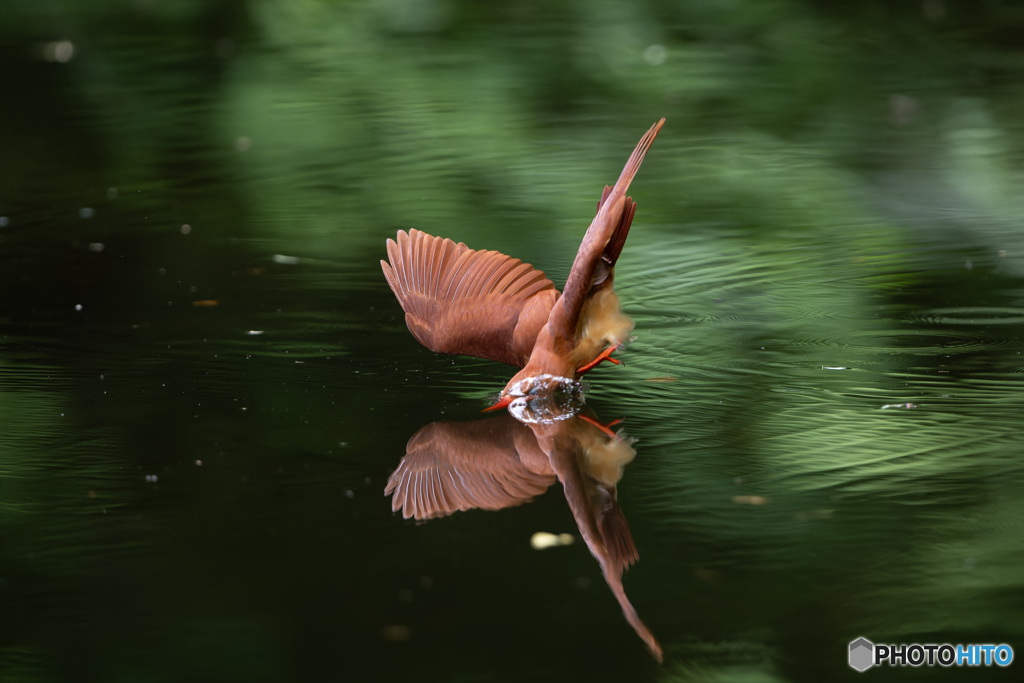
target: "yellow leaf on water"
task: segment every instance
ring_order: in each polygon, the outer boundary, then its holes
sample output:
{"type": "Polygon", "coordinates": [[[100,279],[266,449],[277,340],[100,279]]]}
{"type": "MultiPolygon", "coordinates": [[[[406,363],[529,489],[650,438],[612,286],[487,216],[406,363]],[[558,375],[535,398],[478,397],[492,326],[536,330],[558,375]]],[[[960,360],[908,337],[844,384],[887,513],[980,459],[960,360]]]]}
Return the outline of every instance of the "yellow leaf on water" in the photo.
{"type": "Polygon", "coordinates": [[[553,547],[571,545],[574,541],[573,535],[566,533],[558,534],[558,535],[546,532],[536,532],[531,538],[530,542],[532,547],[537,550],[541,550],[553,547]]]}

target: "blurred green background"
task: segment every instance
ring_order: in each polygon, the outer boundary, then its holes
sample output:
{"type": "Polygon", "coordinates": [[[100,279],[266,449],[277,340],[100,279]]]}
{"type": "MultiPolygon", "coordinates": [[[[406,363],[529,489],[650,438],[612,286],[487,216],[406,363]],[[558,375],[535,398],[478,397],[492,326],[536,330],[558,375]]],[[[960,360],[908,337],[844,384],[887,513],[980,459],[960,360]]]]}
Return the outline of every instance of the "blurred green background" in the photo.
{"type": "MultiPolygon", "coordinates": [[[[238,0],[5,0],[0,6],[0,609],[0,678],[6,681],[513,680],[807,681],[854,679],[845,648],[858,635],[877,642],[1024,643],[1024,515],[1021,417],[1024,406],[1024,2],[740,0],[553,2],[238,0]],[[593,372],[588,402],[607,420],[622,417],[639,453],[618,488],[642,560],[625,578],[626,591],[667,652],[659,668],[629,628],[582,544],[537,553],[528,544],[533,531],[577,532],[558,485],[532,504],[498,513],[471,512],[417,526],[393,515],[382,490],[412,434],[429,421],[472,418],[513,372],[492,362],[432,355],[413,340],[378,268],[386,238],[411,227],[529,260],[561,286],[604,183],[612,183],[642,132],[662,115],[668,120],[630,191],[640,206],[615,282],[638,335],[618,366],[593,372]]],[[[882,668],[864,675],[886,679],[1012,678],[1018,662],[1007,669],[882,668]]]]}

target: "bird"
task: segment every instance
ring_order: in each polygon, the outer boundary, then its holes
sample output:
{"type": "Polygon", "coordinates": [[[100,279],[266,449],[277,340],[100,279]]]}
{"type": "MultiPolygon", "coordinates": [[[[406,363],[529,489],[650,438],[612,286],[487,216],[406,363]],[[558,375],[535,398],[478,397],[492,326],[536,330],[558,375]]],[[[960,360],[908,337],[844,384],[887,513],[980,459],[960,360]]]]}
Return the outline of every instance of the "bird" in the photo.
{"type": "Polygon", "coordinates": [[[658,663],[663,661],[662,647],[626,596],[622,574],[640,558],[625,517],[617,501],[617,485],[636,453],[632,440],[602,424],[593,413],[587,410],[563,420],[523,423],[507,412],[494,417],[468,422],[434,422],[422,428],[407,442],[406,454],[387,482],[384,494],[392,497],[392,510],[421,522],[475,509],[498,510],[527,503],[559,481],[582,538],[600,566],[605,579],[628,621],[658,663]]]}
{"type": "Polygon", "coordinates": [[[603,362],[621,363],[610,355],[629,338],[634,322],[621,311],[619,299],[613,288],[614,271],[636,212],[636,203],[626,193],[650,147],[665,122],[663,117],[642,136],[613,187],[606,185],[597,206],[597,212],[582,240],[562,293],[543,272],[526,263],[496,251],[476,249],[414,229],[398,231],[396,239],[386,241],[388,261],[380,260],[385,277],[404,311],[407,327],[418,341],[434,352],[475,356],[502,362],[520,368],[487,411],[507,407],[519,396],[537,391],[537,382],[550,384],[551,378],[577,379],[603,362]]]}

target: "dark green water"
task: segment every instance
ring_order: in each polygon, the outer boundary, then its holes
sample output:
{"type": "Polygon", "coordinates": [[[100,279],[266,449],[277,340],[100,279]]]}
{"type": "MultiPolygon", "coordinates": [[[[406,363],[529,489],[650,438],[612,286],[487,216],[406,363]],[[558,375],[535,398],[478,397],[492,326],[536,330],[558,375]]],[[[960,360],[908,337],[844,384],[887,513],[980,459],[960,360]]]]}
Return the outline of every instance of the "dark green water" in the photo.
{"type": "MultiPolygon", "coordinates": [[[[0,576],[0,679],[13,681],[558,680],[763,681],[854,680],[846,645],[859,635],[881,643],[1007,643],[1024,653],[1024,199],[1024,7],[1020,2],[826,3],[770,0],[705,3],[210,2],[10,2],[0,6],[0,576]],[[588,402],[606,420],[621,417],[638,453],[617,488],[641,558],[624,579],[631,600],[666,650],[659,667],[627,624],[583,543],[536,552],[528,542],[536,531],[579,534],[558,483],[532,503],[498,512],[471,511],[417,525],[393,513],[382,491],[412,435],[429,422],[473,419],[513,370],[487,361],[431,354],[413,340],[379,269],[386,237],[413,227],[519,257],[546,271],[560,287],[604,184],[613,181],[640,134],[661,115],[668,119],[631,191],[640,205],[615,284],[637,331],[619,366],[591,372],[588,402]]],[[[875,668],[862,676],[892,680],[1014,678],[1023,663],[1004,669],[875,668]]]]}

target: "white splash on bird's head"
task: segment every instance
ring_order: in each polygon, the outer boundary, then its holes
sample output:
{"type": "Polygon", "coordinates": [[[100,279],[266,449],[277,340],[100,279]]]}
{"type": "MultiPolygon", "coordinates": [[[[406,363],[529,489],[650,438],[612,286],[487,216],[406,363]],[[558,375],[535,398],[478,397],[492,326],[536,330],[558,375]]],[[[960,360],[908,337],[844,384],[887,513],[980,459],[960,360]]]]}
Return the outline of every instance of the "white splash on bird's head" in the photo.
{"type": "Polygon", "coordinates": [[[580,412],[585,402],[582,383],[573,379],[555,375],[544,374],[533,377],[527,377],[511,385],[505,394],[512,399],[508,406],[509,412],[521,422],[535,424],[548,424],[573,417],[580,412]]]}

